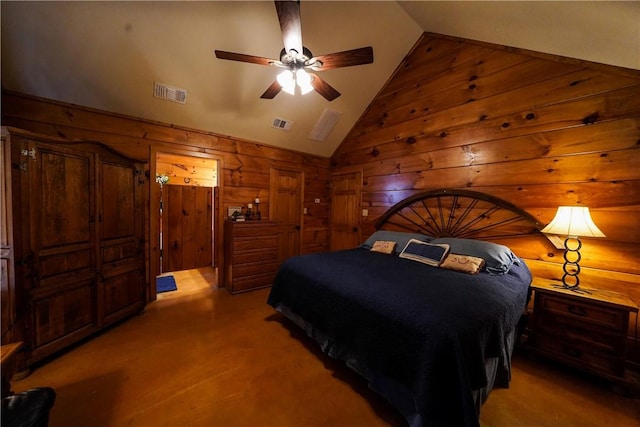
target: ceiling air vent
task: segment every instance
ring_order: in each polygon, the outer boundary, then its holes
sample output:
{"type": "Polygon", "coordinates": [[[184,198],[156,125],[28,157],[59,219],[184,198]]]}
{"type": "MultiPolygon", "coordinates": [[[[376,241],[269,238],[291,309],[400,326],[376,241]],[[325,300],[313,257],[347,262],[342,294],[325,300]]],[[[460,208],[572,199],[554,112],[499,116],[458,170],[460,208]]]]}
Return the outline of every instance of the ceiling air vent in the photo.
{"type": "Polygon", "coordinates": [[[286,131],[290,131],[292,126],[294,122],[293,121],[275,117],[272,123],[272,127],[278,129],[284,130],[286,131]]]}
{"type": "Polygon", "coordinates": [[[166,85],[158,82],[154,82],[154,97],[175,102],[183,104],[186,104],[187,90],[166,85]]]}
{"type": "Polygon", "coordinates": [[[326,107],[322,114],[316,123],[308,138],[319,141],[324,141],[332,130],[335,125],[341,117],[341,113],[337,111],[327,108],[326,107]]]}

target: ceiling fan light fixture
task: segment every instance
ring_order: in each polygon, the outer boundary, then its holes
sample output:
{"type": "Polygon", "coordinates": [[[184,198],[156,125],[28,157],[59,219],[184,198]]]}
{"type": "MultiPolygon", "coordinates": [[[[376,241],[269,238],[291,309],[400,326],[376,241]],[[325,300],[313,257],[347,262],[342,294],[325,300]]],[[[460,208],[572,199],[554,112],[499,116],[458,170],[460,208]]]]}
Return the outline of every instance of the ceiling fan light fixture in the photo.
{"type": "Polygon", "coordinates": [[[302,94],[304,95],[314,90],[314,88],[311,83],[313,76],[302,69],[301,69],[296,72],[296,82],[300,89],[302,94]]]}
{"type": "Polygon", "coordinates": [[[285,70],[280,73],[277,77],[278,84],[282,87],[282,90],[294,96],[295,92],[295,81],[293,72],[289,70],[285,70]]]}
{"type": "Polygon", "coordinates": [[[216,58],[263,65],[274,66],[285,69],[259,98],[266,99],[272,99],[282,90],[294,96],[297,85],[303,95],[313,90],[330,102],[341,96],[339,92],[317,74],[300,73],[300,78],[295,75],[303,69],[315,72],[339,68],[373,63],[373,48],[370,46],[322,55],[315,57],[309,49],[302,45],[301,21],[300,12],[300,0],[275,0],[275,6],[284,45],[280,52],[280,60],[272,59],[251,55],[215,50],[216,58]]]}

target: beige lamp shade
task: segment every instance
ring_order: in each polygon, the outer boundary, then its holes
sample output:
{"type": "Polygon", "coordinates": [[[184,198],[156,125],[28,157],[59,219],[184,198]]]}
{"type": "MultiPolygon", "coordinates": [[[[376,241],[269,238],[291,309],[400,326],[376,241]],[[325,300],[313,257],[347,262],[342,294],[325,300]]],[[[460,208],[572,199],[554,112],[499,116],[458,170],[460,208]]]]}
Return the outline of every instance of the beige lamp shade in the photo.
{"type": "Polygon", "coordinates": [[[596,226],[591,218],[588,207],[576,206],[560,206],[553,220],[545,227],[541,230],[543,233],[568,236],[599,237],[606,237],[604,233],[596,226]]]}

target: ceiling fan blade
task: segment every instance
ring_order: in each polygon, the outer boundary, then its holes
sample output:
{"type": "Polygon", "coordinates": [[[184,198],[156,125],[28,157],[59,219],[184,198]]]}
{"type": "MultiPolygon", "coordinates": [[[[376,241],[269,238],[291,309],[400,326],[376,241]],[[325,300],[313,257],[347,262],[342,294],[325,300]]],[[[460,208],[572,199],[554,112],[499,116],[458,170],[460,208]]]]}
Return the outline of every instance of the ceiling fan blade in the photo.
{"type": "Polygon", "coordinates": [[[292,49],[301,54],[303,53],[301,24],[300,13],[300,5],[298,1],[274,1],[281,29],[285,49],[288,54],[292,49]]]}
{"type": "Polygon", "coordinates": [[[272,99],[282,90],[282,86],[279,84],[277,80],[276,79],[267,89],[261,96],[261,98],[266,99],[272,99]]]}
{"type": "Polygon", "coordinates": [[[314,74],[312,79],[311,84],[317,92],[329,101],[332,101],[341,95],[339,92],[316,74],[314,74]]]}
{"type": "Polygon", "coordinates": [[[251,63],[262,65],[270,65],[275,62],[279,62],[277,60],[261,57],[251,55],[247,55],[238,53],[215,50],[215,54],[218,59],[221,59],[237,61],[251,63]]]}
{"type": "Polygon", "coordinates": [[[311,63],[314,60],[321,61],[322,65],[318,70],[324,70],[373,63],[373,50],[371,46],[361,48],[323,55],[312,58],[311,63]]]}

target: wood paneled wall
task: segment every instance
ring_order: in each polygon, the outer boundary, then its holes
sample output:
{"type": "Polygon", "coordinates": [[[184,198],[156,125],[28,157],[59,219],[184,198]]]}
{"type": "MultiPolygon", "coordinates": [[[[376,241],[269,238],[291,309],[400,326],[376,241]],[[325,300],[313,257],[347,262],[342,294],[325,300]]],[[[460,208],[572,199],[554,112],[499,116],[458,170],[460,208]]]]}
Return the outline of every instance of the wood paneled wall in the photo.
{"type": "MultiPolygon", "coordinates": [[[[585,284],[628,292],[640,304],[640,71],[619,68],[432,34],[424,34],[332,157],[332,171],[363,170],[362,202],[369,215],[363,225],[363,239],[369,235],[377,218],[393,204],[418,191],[447,187],[466,188],[498,196],[528,211],[545,226],[554,216],[557,206],[577,204],[589,206],[595,222],[608,237],[601,239],[583,239],[581,278],[585,284]]],[[[554,248],[545,238],[541,237],[515,248],[538,276],[561,279],[563,252],[554,248]]]]}
{"type": "MultiPolygon", "coordinates": [[[[223,156],[225,165],[219,173],[224,184],[223,208],[249,203],[256,197],[266,202],[269,198],[269,170],[273,164],[302,165],[305,173],[305,207],[309,208],[304,222],[303,253],[328,250],[328,204],[314,204],[314,199],[328,200],[327,180],[330,172],[362,171],[362,207],[370,211],[362,226],[364,240],[373,230],[374,221],[390,206],[417,191],[447,187],[467,188],[498,196],[530,212],[543,224],[550,222],[558,205],[577,204],[589,206],[595,221],[608,237],[601,239],[584,239],[581,278],[585,284],[627,292],[640,304],[640,72],[483,43],[425,33],[330,160],[219,135],[6,92],[2,100],[3,124],[63,137],[92,139],[105,142],[120,152],[148,161],[150,147],[173,147],[223,156]]],[[[541,237],[515,248],[538,276],[560,279],[563,253],[541,237]]]]}
{"type": "Polygon", "coordinates": [[[217,161],[211,159],[195,157],[187,157],[170,153],[159,152],[156,157],[156,175],[166,175],[169,179],[169,184],[174,185],[208,187],[215,187],[217,184],[217,161]]]}
{"type": "MultiPolygon", "coordinates": [[[[2,124],[58,137],[87,139],[103,142],[120,152],[148,163],[152,147],[158,150],[177,150],[211,154],[223,159],[223,170],[219,171],[223,191],[220,208],[226,213],[227,207],[246,205],[258,197],[262,200],[261,211],[266,216],[268,212],[270,170],[272,166],[290,165],[303,170],[305,178],[304,193],[304,205],[310,213],[304,217],[302,244],[302,253],[328,251],[327,233],[328,227],[328,206],[314,204],[314,199],[328,200],[327,184],[329,163],[328,159],[188,128],[145,120],[15,93],[2,93],[2,124]]],[[[176,178],[182,179],[200,174],[194,164],[189,164],[186,171],[172,171],[176,178]]],[[[168,173],[164,169],[158,173],[168,173]]],[[[194,162],[203,162],[194,158],[194,162]]]]}

